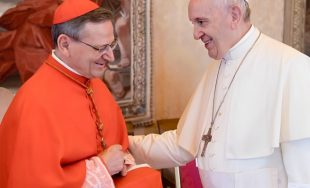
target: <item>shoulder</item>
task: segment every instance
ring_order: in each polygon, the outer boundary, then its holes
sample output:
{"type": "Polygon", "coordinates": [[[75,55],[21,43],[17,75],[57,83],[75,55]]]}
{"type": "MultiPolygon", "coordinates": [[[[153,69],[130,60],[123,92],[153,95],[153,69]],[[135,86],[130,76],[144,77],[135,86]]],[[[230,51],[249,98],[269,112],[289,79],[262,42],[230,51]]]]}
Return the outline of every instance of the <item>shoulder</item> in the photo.
{"type": "Polygon", "coordinates": [[[92,82],[91,80],[93,86],[95,89],[101,91],[99,92],[103,92],[103,93],[108,95],[111,94],[108,88],[104,82],[102,82],[104,81],[98,78],[94,78],[93,80],[92,78],[92,82]]]}
{"type": "Polygon", "coordinates": [[[106,85],[101,79],[97,78],[91,80],[93,87],[94,91],[94,95],[97,101],[100,101],[105,103],[109,103],[111,105],[115,105],[117,104],[115,99],[114,98],[112,94],[106,85]]]}
{"type": "Polygon", "coordinates": [[[275,56],[280,56],[284,59],[282,60],[288,60],[297,59],[302,60],[309,61],[309,57],[306,55],[297,50],[290,46],[280,41],[274,39],[264,34],[262,34],[262,36],[259,45],[260,43],[260,47],[264,49],[264,51],[268,54],[272,53],[274,57],[275,56]]]}

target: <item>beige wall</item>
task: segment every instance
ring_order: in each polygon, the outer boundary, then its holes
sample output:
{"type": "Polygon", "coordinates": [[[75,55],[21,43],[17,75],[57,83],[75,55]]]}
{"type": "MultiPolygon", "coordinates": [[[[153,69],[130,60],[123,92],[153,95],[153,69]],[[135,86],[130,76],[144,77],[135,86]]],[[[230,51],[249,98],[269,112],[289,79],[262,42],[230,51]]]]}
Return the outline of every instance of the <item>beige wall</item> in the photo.
{"type": "Polygon", "coordinates": [[[270,36],[280,41],[283,41],[283,37],[284,15],[284,0],[250,0],[250,6],[252,9],[252,21],[261,31],[270,36]]]}
{"type": "MultiPolygon", "coordinates": [[[[152,2],[152,52],[153,74],[153,103],[154,119],[179,118],[198,82],[205,70],[207,64],[210,60],[204,47],[200,41],[193,40],[192,33],[192,27],[187,17],[187,8],[188,0],[156,0],[152,2]]],[[[265,33],[277,39],[282,41],[283,31],[283,24],[284,0],[250,0],[250,6],[253,7],[252,12],[253,23],[265,33]]]]}

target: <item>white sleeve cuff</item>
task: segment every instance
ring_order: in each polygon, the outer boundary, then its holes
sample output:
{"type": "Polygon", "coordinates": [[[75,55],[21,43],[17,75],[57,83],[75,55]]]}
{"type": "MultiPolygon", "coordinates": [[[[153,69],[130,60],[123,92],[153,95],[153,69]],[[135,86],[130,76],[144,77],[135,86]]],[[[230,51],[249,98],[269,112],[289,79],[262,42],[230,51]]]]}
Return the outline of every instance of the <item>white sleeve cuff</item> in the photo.
{"type": "Polygon", "coordinates": [[[84,183],[82,187],[85,188],[115,188],[113,180],[111,176],[108,171],[104,165],[101,161],[99,157],[92,157],[92,158],[85,160],[86,164],[86,177],[84,183]]]}

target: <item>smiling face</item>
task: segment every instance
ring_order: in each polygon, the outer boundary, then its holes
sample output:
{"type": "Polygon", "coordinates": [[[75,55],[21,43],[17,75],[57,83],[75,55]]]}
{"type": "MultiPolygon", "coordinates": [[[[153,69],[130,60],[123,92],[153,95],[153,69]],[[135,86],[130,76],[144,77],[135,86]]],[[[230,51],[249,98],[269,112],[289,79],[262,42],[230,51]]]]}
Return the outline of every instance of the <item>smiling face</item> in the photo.
{"type": "Polygon", "coordinates": [[[193,35],[196,40],[200,40],[204,43],[205,47],[208,51],[209,56],[214,59],[221,59],[233,45],[233,34],[231,26],[232,17],[229,11],[229,8],[225,6],[220,3],[215,4],[215,0],[191,0],[189,4],[188,10],[188,14],[189,18],[193,25],[194,29],[193,35]]]}
{"type": "Polygon", "coordinates": [[[114,61],[114,56],[113,51],[109,46],[106,51],[101,53],[89,46],[84,44],[79,41],[82,41],[93,46],[97,48],[101,48],[103,46],[107,44],[111,44],[115,38],[114,37],[113,26],[111,21],[103,21],[96,23],[90,22],[85,24],[85,25],[81,31],[78,40],[71,38],[70,40],[69,57],[69,61],[66,62],[68,65],[82,75],[88,78],[92,78],[96,77],[98,78],[102,78],[104,73],[107,68],[107,64],[114,61]]]}

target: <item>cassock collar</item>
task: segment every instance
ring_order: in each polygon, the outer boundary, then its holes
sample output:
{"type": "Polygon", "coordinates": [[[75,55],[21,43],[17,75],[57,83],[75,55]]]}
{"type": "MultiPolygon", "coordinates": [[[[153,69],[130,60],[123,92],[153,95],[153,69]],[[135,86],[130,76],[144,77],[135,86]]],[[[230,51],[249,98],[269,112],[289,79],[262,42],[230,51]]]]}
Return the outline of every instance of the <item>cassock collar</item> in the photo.
{"type": "Polygon", "coordinates": [[[52,57],[59,63],[69,70],[77,74],[83,76],[80,74],[65,63],[59,58],[57,56],[55,53],[55,50],[52,50],[52,57]]]}
{"type": "Polygon", "coordinates": [[[67,66],[53,53],[52,54],[52,55],[48,57],[47,62],[48,62],[52,65],[59,69],[70,76],[74,79],[84,84],[86,84],[89,79],[79,74],[71,68],[67,66]]]}
{"type": "Polygon", "coordinates": [[[224,59],[227,61],[234,60],[243,57],[248,50],[253,44],[259,35],[259,30],[252,25],[249,31],[242,37],[240,41],[236,44],[224,55],[224,59]]]}

